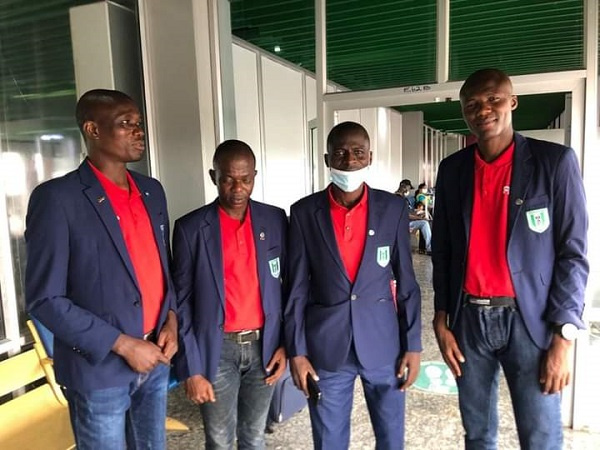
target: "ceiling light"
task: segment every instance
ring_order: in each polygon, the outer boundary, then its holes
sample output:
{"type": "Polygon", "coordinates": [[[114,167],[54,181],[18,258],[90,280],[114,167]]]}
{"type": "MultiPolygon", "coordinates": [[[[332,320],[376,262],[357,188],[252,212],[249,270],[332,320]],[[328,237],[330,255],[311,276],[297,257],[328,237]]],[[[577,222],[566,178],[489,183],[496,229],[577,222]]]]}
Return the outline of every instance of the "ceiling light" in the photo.
{"type": "Polygon", "coordinates": [[[43,134],[45,135],[41,135],[40,138],[43,141],[49,141],[60,140],[64,139],[64,136],[61,134],[43,134]]]}
{"type": "Polygon", "coordinates": [[[274,48],[274,51],[277,53],[281,52],[281,47],[278,45],[277,44],[274,48]]]}

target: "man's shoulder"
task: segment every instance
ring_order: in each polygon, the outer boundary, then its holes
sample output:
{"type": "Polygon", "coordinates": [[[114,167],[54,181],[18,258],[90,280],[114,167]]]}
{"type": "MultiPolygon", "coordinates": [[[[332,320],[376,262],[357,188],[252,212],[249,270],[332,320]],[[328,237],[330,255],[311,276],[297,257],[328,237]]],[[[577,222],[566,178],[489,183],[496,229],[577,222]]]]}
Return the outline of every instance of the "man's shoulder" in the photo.
{"type": "Polygon", "coordinates": [[[77,192],[73,188],[78,185],[81,185],[80,179],[78,175],[78,168],[59,177],[48,180],[41,183],[33,190],[36,195],[63,195],[67,194],[72,195],[77,192]]]}
{"type": "Polygon", "coordinates": [[[440,169],[442,168],[458,166],[464,163],[469,158],[473,156],[475,146],[473,144],[458,150],[458,151],[447,156],[440,162],[440,169]]]}
{"type": "Polygon", "coordinates": [[[376,204],[384,203],[384,204],[396,207],[407,207],[407,202],[404,198],[386,191],[374,188],[369,187],[370,199],[368,199],[376,204]]]}
{"type": "Polygon", "coordinates": [[[327,187],[326,189],[319,191],[304,197],[298,200],[292,204],[291,209],[292,212],[297,212],[305,210],[305,209],[314,207],[316,205],[321,203],[324,199],[327,200],[327,187]]]}
{"type": "Polygon", "coordinates": [[[195,225],[205,220],[206,216],[210,213],[211,210],[215,210],[215,214],[217,206],[214,201],[201,207],[195,209],[189,212],[178,218],[175,222],[176,225],[185,226],[195,225]]]}
{"type": "Polygon", "coordinates": [[[250,204],[252,209],[253,214],[267,215],[272,216],[286,216],[285,210],[281,208],[274,205],[269,204],[254,200],[251,200],[250,204]]]}
{"type": "Polygon", "coordinates": [[[553,161],[561,158],[568,152],[573,151],[570,147],[553,142],[533,138],[521,136],[532,155],[539,160],[549,160],[553,161]]]}

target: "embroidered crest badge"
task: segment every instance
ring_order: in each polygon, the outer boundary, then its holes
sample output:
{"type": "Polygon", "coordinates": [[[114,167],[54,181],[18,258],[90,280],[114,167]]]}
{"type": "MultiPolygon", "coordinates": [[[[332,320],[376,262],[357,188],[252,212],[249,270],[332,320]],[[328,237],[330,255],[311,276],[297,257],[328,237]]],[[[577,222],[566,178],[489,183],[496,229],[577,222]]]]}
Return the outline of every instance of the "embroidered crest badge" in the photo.
{"type": "Polygon", "coordinates": [[[547,207],[539,209],[531,210],[526,212],[526,216],[529,229],[533,231],[538,233],[542,233],[547,230],[550,225],[550,219],[547,207]]]}
{"type": "Polygon", "coordinates": [[[377,260],[377,264],[384,268],[385,267],[389,264],[390,258],[390,247],[388,246],[377,247],[377,254],[376,256],[377,260]]]}
{"type": "Polygon", "coordinates": [[[275,258],[268,261],[268,262],[271,275],[275,278],[279,278],[280,274],[280,261],[279,256],[275,258]]]}

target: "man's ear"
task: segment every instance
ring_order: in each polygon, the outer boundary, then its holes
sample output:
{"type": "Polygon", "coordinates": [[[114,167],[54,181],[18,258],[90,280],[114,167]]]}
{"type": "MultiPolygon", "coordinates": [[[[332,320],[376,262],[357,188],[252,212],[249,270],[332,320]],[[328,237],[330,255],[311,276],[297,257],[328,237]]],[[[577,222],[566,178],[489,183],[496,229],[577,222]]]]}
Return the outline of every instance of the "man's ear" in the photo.
{"type": "Polygon", "coordinates": [[[323,156],[324,156],[324,162],[327,168],[330,168],[329,161],[329,156],[326,152],[323,156]]]}
{"type": "Polygon", "coordinates": [[[88,139],[95,140],[99,139],[99,132],[98,127],[96,123],[92,121],[85,121],[82,128],[85,136],[88,139]]]}
{"type": "Polygon", "coordinates": [[[209,171],[209,175],[211,179],[211,180],[216,187],[217,184],[216,177],[216,173],[214,169],[210,169],[209,171]]]}
{"type": "Polygon", "coordinates": [[[518,104],[518,98],[516,95],[512,95],[511,98],[511,110],[513,111],[517,108],[518,104]]]}
{"type": "Polygon", "coordinates": [[[373,152],[371,151],[369,151],[369,166],[372,165],[373,152]]]}

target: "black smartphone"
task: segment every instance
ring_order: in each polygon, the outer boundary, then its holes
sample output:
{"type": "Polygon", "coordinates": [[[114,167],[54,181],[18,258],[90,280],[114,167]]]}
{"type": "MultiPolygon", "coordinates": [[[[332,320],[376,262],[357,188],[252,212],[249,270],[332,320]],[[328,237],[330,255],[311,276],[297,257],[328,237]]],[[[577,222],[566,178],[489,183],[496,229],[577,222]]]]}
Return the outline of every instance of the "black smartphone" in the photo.
{"type": "Polygon", "coordinates": [[[306,379],[307,388],[309,396],[309,400],[313,402],[314,404],[318,403],[321,398],[321,391],[316,380],[312,376],[309,372],[306,379]]]}

